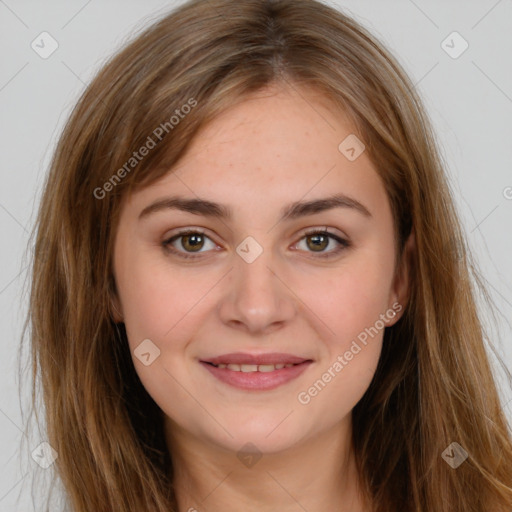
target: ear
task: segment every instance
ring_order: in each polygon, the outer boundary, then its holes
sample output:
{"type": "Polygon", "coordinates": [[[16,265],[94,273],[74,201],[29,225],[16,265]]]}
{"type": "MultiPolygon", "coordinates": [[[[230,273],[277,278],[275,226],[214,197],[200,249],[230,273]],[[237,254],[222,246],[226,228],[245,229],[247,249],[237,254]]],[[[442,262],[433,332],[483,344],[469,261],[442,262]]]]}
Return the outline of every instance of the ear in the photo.
{"type": "Polygon", "coordinates": [[[387,325],[390,326],[395,324],[400,319],[404,312],[410,296],[414,257],[416,250],[416,244],[414,228],[413,228],[404,246],[395,274],[390,292],[388,307],[396,314],[389,321],[387,325]]]}

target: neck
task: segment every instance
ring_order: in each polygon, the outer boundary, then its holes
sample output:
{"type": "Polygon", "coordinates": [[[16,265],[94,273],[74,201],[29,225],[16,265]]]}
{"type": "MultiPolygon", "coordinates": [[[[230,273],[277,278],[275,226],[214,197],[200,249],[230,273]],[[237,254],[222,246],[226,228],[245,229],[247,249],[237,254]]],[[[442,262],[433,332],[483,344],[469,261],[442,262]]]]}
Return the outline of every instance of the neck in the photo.
{"type": "Polygon", "coordinates": [[[279,510],[283,512],[305,510],[312,512],[335,510],[342,512],[366,512],[361,494],[351,439],[351,416],[333,429],[280,452],[255,454],[247,457],[193,436],[188,432],[181,429],[174,423],[166,422],[166,433],[168,445],[172,455],[174,473],[173,480],[179,512],[233,512],[241,510],[264,512],[279,510]]]}

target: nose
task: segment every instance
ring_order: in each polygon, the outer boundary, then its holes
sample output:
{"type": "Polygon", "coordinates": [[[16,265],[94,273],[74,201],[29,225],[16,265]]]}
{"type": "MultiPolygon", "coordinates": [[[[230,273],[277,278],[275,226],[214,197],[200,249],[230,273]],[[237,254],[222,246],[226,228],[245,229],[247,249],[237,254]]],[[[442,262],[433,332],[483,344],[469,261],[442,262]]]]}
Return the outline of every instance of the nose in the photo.
{"type": "Polygon", "coordinates": [[[251,334],[268,334],[283,326],[293,318],[297,311],[297,300],[283,272],[280,272],[272,258],[271,251],[263,251],[255,260],[250,263],[237,255],[234,259],[234,265],[225,282],[225,292],[219,308],[220,319],[227,325],[251,334]]]}

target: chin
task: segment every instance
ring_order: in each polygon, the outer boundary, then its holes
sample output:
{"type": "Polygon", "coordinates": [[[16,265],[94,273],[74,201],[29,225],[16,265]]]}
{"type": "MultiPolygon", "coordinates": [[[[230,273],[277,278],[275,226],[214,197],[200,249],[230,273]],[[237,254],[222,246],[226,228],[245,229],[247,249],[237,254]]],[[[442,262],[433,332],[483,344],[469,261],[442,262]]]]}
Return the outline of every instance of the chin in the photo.
{"type": "Polygon", "coordinates": [[[221,429],[221,433],[217,430],[215,434],[210,430],[207,435],[210,441],[226,450],[231,451],[239,455],[239,452],[246,450],[250,451],[253,450],[263,454],[270,454],[282,452],[292,447],[298,443],[305,437],[305,432],[297,432],[297,427],[302,431],[303,429],[300,425],[289,423],[291,417],[283,421],[289,412],[285,413],[276,420],[275,418],[264,420],[261,417],[252,421],[248,420],[244,420],[242,415],[238,416],[237,423],[228,423],[227,429],[231,436],[221,429]]]}

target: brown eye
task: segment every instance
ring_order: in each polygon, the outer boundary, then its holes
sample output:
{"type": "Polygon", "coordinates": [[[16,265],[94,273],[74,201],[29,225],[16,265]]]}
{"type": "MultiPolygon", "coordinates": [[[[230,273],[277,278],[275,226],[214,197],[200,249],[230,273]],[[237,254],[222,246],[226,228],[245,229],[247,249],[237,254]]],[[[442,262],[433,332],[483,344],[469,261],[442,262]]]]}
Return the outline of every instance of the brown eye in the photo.
{"type": "Polygon", "coordinates": [[[197,230],[189,230],[187,231],[183,231],[162,242],[162,246],[166,251],[171,252],[183,258],[188,258],[201,257],[201,253],[208,252],[202,250],[205,246],[206,242],[209,242],[214,249],[216,246],[206,234],[197,230]],[[197,256],[193,254],[197,252],[197,256]],[[177,242],[181,239],[180,243],[177,242]]]}
{"type": "Polygon", "coordinates": [[[325,229],[317,229],[306,233],[300,241],[305,240],[306,252],[312,253],[316,253],[319,258],[324,258],[335,257],[344,250],[350,247],[351,245],[349,241],[327,231],[325,229]],[[331,242],[334,242],[334,248],[330,250],[326,250],[329,246],[331,242]]]}

